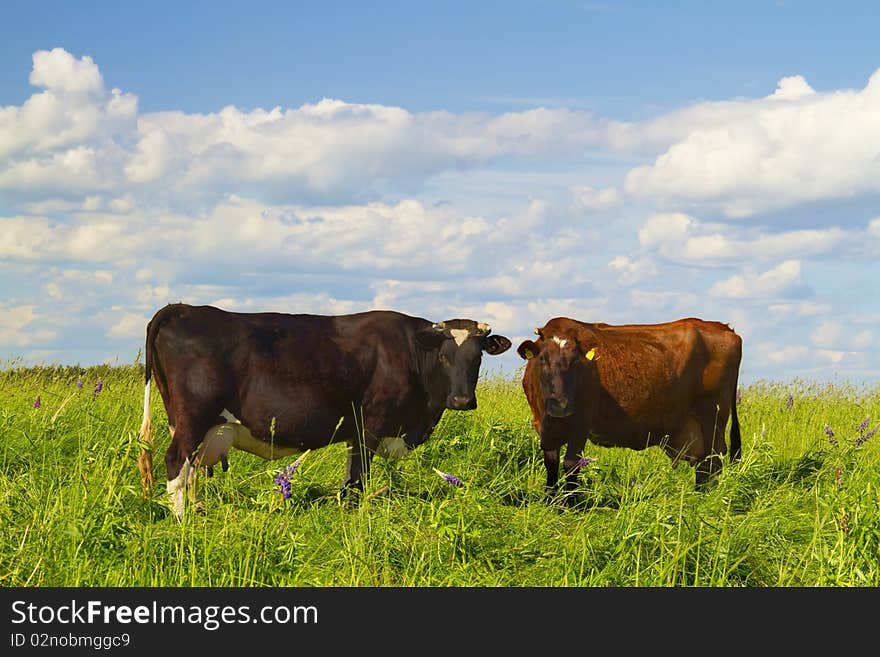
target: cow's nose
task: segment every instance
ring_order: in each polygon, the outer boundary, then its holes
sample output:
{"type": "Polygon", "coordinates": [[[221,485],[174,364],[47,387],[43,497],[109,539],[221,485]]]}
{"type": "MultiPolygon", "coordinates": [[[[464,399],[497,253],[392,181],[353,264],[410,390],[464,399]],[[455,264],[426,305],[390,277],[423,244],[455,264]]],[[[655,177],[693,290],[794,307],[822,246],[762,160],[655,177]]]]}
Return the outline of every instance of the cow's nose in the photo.
{"type": "Polygon", "coordinates": [[[468,395],[451,395],[447,401],[447,405],[450,409],[457,410],[474,410],[477,406],[475,397],[468,395]]]}
{"type": "Polygon", "coordinates": [[[563,398],[561,399],[556,399],[548,400],[547,406],[547,410],[550,415],[554,417],[567,417],[573,414],[570,403],[568,399],[563,398]]]}

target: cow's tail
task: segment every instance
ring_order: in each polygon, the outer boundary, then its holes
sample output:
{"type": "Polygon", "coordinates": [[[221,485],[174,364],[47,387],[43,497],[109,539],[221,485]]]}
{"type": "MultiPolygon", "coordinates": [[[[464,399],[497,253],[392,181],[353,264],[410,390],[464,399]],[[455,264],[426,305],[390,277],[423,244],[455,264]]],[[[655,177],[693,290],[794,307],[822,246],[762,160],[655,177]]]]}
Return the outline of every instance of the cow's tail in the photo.
{"type": "MultiPolygon", "coordinates": [[[[737,374],[734,378],[733,392],[731,406],[730,448],[730,463],[732,464],[741,458],[741,434],[737,411],[737,399],[739,394],[738,379],[738,369],[737,374]]],[[[740,355],[741,353],[741,340],[740,342],[740,355]]],[[[739,362],[737,362],[737,367],[739,366],[739,362]]]]}
{"type": "Polygon", "coordinates": [[[734,395],[731,414],[730,443],[730,462],[733,463],[740,459],[741,455],[741,435],[740,426],[737,413],[736,400],[736,395],[734,395]]]}
{"type": "Polygon", "coordinates": [[[140,450],[138,461],[138,468],[140,472],[143,492],[145,498],[149,497],[152,491],[154,483],[152,455],[153,447],[151,432],[151,380],[154,370],[157,377],[161,375],[159,364],[154,352],[154,342],[159,328],[167,315],[168,305],[155,316],[147,325],[145,344],[145,375],[144,408],[143,417],[138,439],[140,450]]]}
{"type": "Polygon", "coordinates": [[[150,497],[154,482],[152,463],[152,450],[153,446],[151,432],[150,386],[153,363],[153,351],[150,330],[153,324],[152,320],[147,327],[145,346],[145,381],[143,417],[138,438],[138,442],[140,449],[138,460],[138,468],[140,472],[143,494],[145,499],[150,497]]]}

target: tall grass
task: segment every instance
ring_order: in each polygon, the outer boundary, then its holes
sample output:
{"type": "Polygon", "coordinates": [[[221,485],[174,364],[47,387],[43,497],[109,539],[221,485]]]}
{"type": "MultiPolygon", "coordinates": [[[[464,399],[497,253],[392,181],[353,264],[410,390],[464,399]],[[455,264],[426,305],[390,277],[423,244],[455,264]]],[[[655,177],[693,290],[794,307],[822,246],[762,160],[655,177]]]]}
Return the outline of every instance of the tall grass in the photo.
{"type": "Polygon", "coordinates": [[[337,444],[313,451],[294,475],[288,501],[274,490],[274,475],[293,458],[270,462],[236,450],[230,454],[230,471],[200,480],[207,511],[174,521],[165,502],[163,457],[169,438],[162,400],[153,393],[153,412],[157,490],[151,499],[143,500],[136,463],[143,396],[142,366],[86,368],[69,367],[13,368],[0,371],[0,580],[4,586],[709,586],[721,587],[878,586],[880,577],[880,435],[855,444],[880,422],[880,389],[795,381],[788,383],[762,382],[742,388],[743,459],[722,471],[714,488],[696,493],[693,470],[684,465],[674,469],[658,447],[639,452],[588,445],[587,454],[597,460],[582,471],[579,507],[569,508],[545,500],[543,460],[518,379],[496,377],[480,381],[477,411],[446,413],[430,440],[400,461],[375,460],[367,494],[389,488],[352,510],[339,505],[336,494],[343,475],[345,447],[337,444]],[[466,486],[449,486],[432,468],[457,475],[466,486]]]}

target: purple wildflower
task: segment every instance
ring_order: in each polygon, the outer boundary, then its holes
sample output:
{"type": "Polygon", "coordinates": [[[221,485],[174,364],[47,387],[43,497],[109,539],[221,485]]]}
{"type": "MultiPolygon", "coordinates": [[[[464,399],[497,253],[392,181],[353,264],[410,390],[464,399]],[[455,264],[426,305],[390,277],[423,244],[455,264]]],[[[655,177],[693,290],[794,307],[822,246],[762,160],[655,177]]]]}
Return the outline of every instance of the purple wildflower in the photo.
{"type": "Polygon", "coordinates": [[[862,445],[875,435],[880,427],[880,424],[868,432],[858,437],[855,442],[856,445],[862,445]]]}
{"type": "Polygon", "coordinates": [[[291,478],[301,465],[310,450],[306,450],[302,455],[298,457],[295,461],[282,469],[276,476],[274,482],[276,485],[275,492],[280,492],[285,500],[291,497],[291,478]]]}
{"type": "Polygon", "coordinates": [[[788,396],[786,403],[786,408],[787,410],[791,410],[793,406],[793,397],[791,393],[789,393],[788,396]]]}
{"type": "Polygon", "coordinates": [[[578,460],[577,465],[578,468],[583,468],[596,461],[596,459],[591,457],[583,457],[578,460]]]}
{"type": "Polygon", "coordinates": [[[102,391],[103,385],[102,381],[99,379],[94,389],[93,393],[93,397],[95,397],[102,391]]]}
{"type": "Polygon", "coordinates": [[[834,432],[830,426],[826,424],[824,428],[825,433],[828,438],[830,444],[837,444],[837,440],[836,440],[834,432]]]}
{"type": "Polygon", "coordinates": [[[463,482],[459,478],[454,475],[442,472],[436,468],[433,468],[434,471],[449,484],[458,487],[464,487],[463,482]]]}
{"type": "Polygon", "coordinates": [[[868,416],[862,421],[858,427],[858,430],[859,434],[863,434],[867,428],[869,424],[870,420],[870,416],[868,416]]]}
{"type": "Polygon", "coordinates": [[[82,379],[78,379],[76,383],[76,387],[79,389],[82,389],[84,384],[82,379]]]}
{"type": "Polygon", "coordinates": [[[40,408],[41,404],[41,399],[40,395],[38,395],[35,400],[34,405],[33,403],[33,408],[38,409],[40,408]]]}

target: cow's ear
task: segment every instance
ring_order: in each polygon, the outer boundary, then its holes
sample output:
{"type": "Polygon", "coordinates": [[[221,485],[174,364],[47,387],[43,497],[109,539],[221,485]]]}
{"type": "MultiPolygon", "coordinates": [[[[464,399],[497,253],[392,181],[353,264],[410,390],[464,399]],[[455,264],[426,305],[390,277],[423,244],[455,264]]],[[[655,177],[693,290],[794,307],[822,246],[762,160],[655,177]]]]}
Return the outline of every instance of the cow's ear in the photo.
{"type": "Polygon", "coordinates": [[[512,344],[510,340],[504,336],[498,335],[488,335],[484,340],[483,348],[489,355],[497,355],[503,353],[509,349],[512,344]]]}
{"type": "Polygon", "coordinates": [[[432,327],[418,331],[415,335],[417,343],[423,350],[430,350],[439,347],[445,338],[443,331],[432,327]]]}
{"type": "Polygon", "coordinates": [[[517,350],[518,353],[523,359],[528,360],[539,354],[539,349],[535,342],[531,340],[524,340],[519,346],[517,350]]]}

